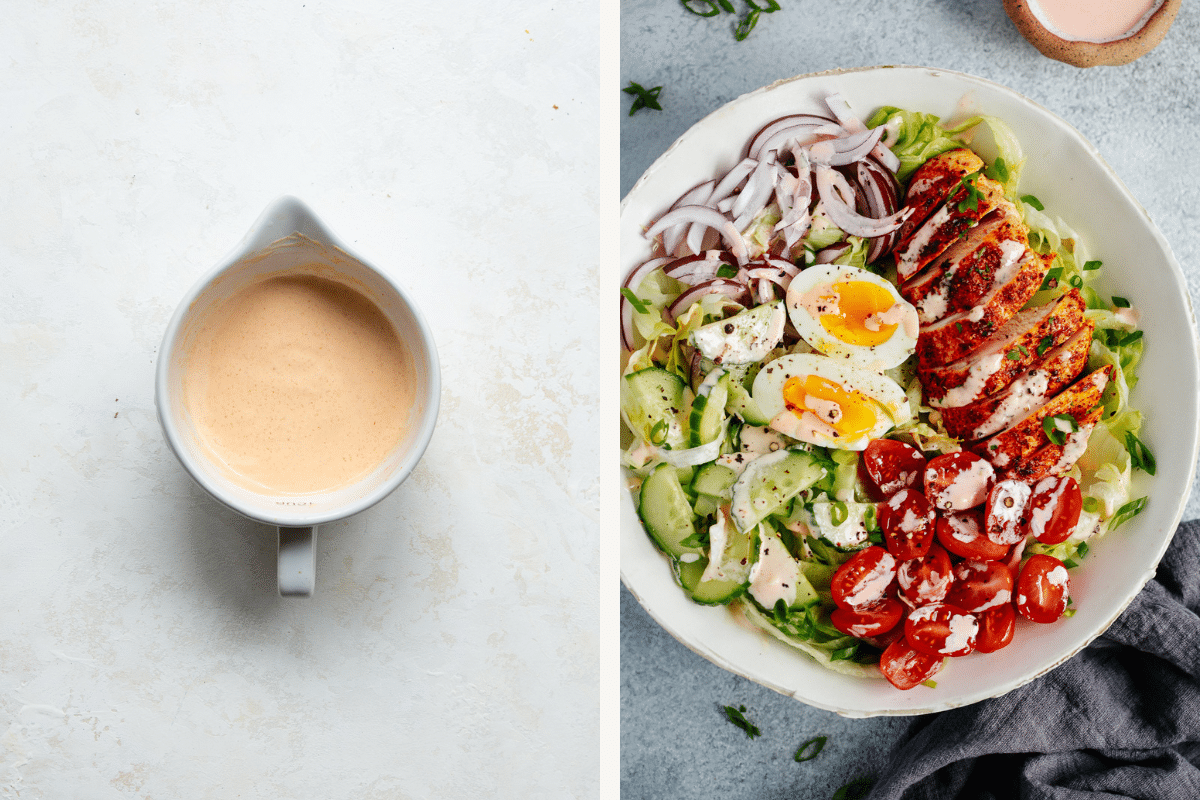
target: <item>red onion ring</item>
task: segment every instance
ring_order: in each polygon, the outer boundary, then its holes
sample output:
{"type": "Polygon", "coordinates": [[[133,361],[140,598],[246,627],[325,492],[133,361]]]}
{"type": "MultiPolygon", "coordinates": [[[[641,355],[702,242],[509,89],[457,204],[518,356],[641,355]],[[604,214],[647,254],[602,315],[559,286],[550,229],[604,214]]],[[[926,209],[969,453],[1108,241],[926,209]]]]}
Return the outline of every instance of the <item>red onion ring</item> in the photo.
{"type": "MultiPolygon", "coordinates": [[[[700,184],[687,192],[678,199],[672,207],[673,209],[686,205],[707,205],[707,200],[711,195],[716,183],[714,179],[700,184]]],[[[668,254],[677,254],[678,248],[683,242],[688,230],[689,225],[682,223],[663,232],[662,238],[664,249],[668,254]]]]}
{"type": "Polygon", "coordinates": [[[886,217],[875,219],[858,214],[852,205],[854,194],[853,189],[843,176],[831,167],[819,164],[814,167],[817,188],[826,212],[835,225],[848,234],[869,238],[883,235],[899,228],[912,212],[907,208],[886,217]]]}
{"type": "Polygon", "coordinates": [[[830,119],[822,116],[810,114],[795,114],[778,118],[764,126],[751,140],[747,154],[750,159],[757,159],[762,151],[762,143],[779,131],[786,128],[801,124],[817,126],[825,125],[835,122],[830,119]]]}
{"type": "Polygon", "coordinates": [[[671,305],[667,310],[670,323],[674,324],[680,315],[703,297],[710,294],[723,294],[732,300],[744,306],[750,299],[749,289],[743,284],[736,281],[725,279],[716,279],[695,286],[682,293],[671,305]]]}
{"type": "MultiPolygon", "coordinates": [[[[744,264],[748,257],[746,246],[740,234],[729,220],[715,209],[697,205],[686,205],[669,211],[643,234],[648,239],[652,239],[664,230],[682,222],[689,222],[715,229],[725,239],[730,251],[740,264],[744,264]]],[[[689,246],[691,237],[689,232],[689,246]]]]}
{"type": "Polygon", "coordinates": [[[834,261],[850,248],[849,242],[841,241],[830,245],[822,249],[815,254],[814,260],[814,264],[828,264],[834,261]]]}
{"type": "Polygon", "coordinates": [[[691,286],[717,278],[717,271],[723,266],[733,267],[735,263],[732,258],[721,258],[725,255],[722,251],[712,250],[701,254],[677,259],[663,269],[665,275],[691,286]]]}

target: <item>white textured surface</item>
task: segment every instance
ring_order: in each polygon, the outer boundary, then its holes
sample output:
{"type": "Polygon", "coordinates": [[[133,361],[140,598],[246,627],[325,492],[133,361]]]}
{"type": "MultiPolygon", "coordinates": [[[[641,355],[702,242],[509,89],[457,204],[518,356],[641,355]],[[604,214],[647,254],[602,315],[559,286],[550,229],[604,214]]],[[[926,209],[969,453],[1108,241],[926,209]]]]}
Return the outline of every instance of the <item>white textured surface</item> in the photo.
{"type": "Polygon", "coordinates": [[[340,4],[13,5],[0,32],[0,170],[8,190],[0,194],[0,729],[0,797],[596,797],[598,429],[594,335],[600,209],[595,28],[579,3],[340,4]],[[397,277],[425,311],[440,349],[444,389],[440,422],[425,458],[407,483],[375,509],[321,530],[316,598],[284,601],[274,594],[274,532],[226,513],[191,483],[162,441],[152,402],[153,366],[166,319],[185,290],[234,246],[267,203],[284,192],[298,195],[354,250],[397,277]]]}

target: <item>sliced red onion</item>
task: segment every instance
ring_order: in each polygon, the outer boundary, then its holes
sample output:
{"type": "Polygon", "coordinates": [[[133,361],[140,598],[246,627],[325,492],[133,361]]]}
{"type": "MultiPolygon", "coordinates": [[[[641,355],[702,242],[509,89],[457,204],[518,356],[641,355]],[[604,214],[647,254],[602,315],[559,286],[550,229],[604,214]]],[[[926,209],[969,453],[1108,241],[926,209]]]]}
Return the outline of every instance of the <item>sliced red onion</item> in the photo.
{"type": "Polygon", "coordinates": [[[899,171],[901,164],[899,158],[892,152],[890,148],[881,141],[871,151],[871,155],[874,157],[893,174],[899,171]]]}
{"type": "Polygon", "coordinates": [[[734,228],[740,232],[746,229],[753,220],[766,206],[774,191],[777,174],[773,158],[768,155],[759,165],[751,175],[730,212],[734,217],[734,228]]]}
{"type": "MultiPolygon", "coordinates": [[[[872,159],[865,159],[856,163],[857,186],[860,190],[865,208],[859,210],[865,211],[867,216],[878,219],[883,218],[897,211],[898,202],[892,176],[872,159]]],[[[871,238],[866,258],[867,263],[872,263],[891,250],[894,246],[899,234],[898,229],[882,236],[871,238]]]]}
{"type": "Polygon", "coordinates": [[[866,130],[866,126],[850,107],[845,98],[839,93],[833,93],[825,98],[826,103],[836,119],[846,130],[852,133],[866,130]]]}
{"type": "Polygon", "coordinates": [[[636,292],[637,289],[644,278],[659,267],[671,262],[676,259],[669,257],[662,257],[649,260],[631,270],[622,285],[624,288],[628,288],[636,292]]]}
{"type": "Polygon", "coordinates": [[[811,162],[835,166],[843,166],[851,164],[867,156],[878,142],[883,132],[881,128],[865,130],[835,139],[824,140],[807,147],[811,162]]]}
{"type": "Polygon", "coordinates": [[[830,124],[833,120],[821,116],[809,114],[796,114],[779,118],[769,123],[761,129],[751,140],[747,156],[752,159],[757,159],[761,153],[763,143],[769,138],[781,130],[798,125],[811,125],[815,127],[830,124]]]}
{"type": "Polygon", "coordinates": [[[911,213],[911,209],[906,208],[894,214],[878,219],[862,216],[854,210],[854,191],[844,177],[831,167],[819,164],[814,167],[817,191],[832,222],[848,234],[866,237],[881,236],[899,228],[911,213]]]}
{"type": "MultiPolygon", "coordinates": [[[[649,260],[631,270],[623,283],[623,287],[635,292],[645,278],[655,270],[674,260],[668,257],[663,257],[649,260]]],[[[622,293],[620,304],[622,331],[622,345],[629,351],[633,351],[635,339],[633,321],[634,308],[628,298],[622,293]]]]}
{"type": "Polygon", "coordinates": [[[800,268],[794,263],[787,259],[771,256],[762,259],[769,267],[780,270],[792,277],[796,275],[800,272],[800,268]]]}
{"type": "Polygon", "coordinates": [[[814,264],[827,264],[833,262],[850,248],[849,242],[841,241],[830,245],[822,249],[815,254],[814,260],[814,264]]]}
{"type": "MultiPolygon", "coordinates": [[[[687,205],[706,205],[716,184],[715,180],[710,180],[698,185],[681,196],[671,208],[676,208],[687,205]]],[[[670,254],[678,254],[679,247],[683,242],[689,227],[686,223],[682,223],[663,232],[662,240],[665,251],[670,254]]]]}
{"type": "Polygon", "coordinates": [[[763,304],[772,302],[776,299],[775,284],[767,279],[761,279],[754,282],[755,291],[755,298],[759,304],[763,304]]]}
{"type": "Polygon", "coordinates": [[[644,233],[645,238],[652,239],[661,232],[681,222],[688,222],[712,228],[718,231],[725,240],[731,252],[740,264],[745,264],[748,255],[745,244],[740,234],[729,220],[715,209],[704,206],[687,205],[669,211],[644,233]]]}
{"type": "Polygon", "coordinates": [[[688,285],[695,285],[715,279],[719,270],[723,266],[734,266],[733,259],[721,257],[725,255],[722,251],[712,250],[699,255],[683,257],[674,261],[663,270],[665,274],[672,278],[688,285]]]}
{"type": "Polygon", "coordinates": [[[800,146],[808,145],[822,136],[839,137],[846,133],[841,127],[831,123],[827,122],[819,125],[802,124],[780,129],[763,141],[758,155],[762,156],[775,152],[780,153],[795,149],[800,146]]]}
{"type": "Polygon", "coordinates": [[[670,321],[673,325],[680,315],[703,297],[710,294],[721,294],[742,305],[746,305],[750,298],[750,292],[745,285],[736,281],[727,279],[715,279],[697,285],[682,293],[671,305],[667,310],[670,321]]]}

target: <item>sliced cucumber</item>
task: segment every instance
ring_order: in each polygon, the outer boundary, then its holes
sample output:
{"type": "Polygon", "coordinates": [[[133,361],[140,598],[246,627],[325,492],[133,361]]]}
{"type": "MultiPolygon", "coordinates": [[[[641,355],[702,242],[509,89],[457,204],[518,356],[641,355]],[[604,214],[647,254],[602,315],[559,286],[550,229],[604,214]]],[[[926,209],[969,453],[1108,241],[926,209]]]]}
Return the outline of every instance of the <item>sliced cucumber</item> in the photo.
{"type": "Polygon", "coordinates": [[[710,388],[708,394],[698,394],[692,405],[689,422],[689,446],[696,447],[713,441],[721,434],[725,417],[725,409],[728,392],[724,385],[718,383],[710,388]]]}
{"type": "Polygon", "coordinates": [[[739,531],[749,530],[801,491],[820,480],[827,472],[812,455],[806,452],[786,450],[781,450],[755,459],[748,465],[732,488],[731,515],[739,531]]]}
{"type": "Polygon", "coordinates": [[[744,583],[728,580],[716,580],[702,581],[701,577],[709,562],[707,558],[702,558],[692,562],[677,562],[676,570],[680,584],[689,597],[696,603],[704,605],[725,605],[746,592],[744,583]]]}
{"type": "Polygon", "coordinates": [[[731,376],[723,378],[727,391],[726,410],[730,413],[735,414],[750,425],[763,426],[768,425],[770,420],[760,409],[742,383],[731,376]]]}
{"type": "Polygon", "coordinates": [[[702,548],[685,546],[680,543],[695,533],[695,528],[693,511],[680,483],[676,470],[668,464],[659,464],[642,483],[638,512],[648,533],[662,551],[676,558],[689,553],[703,556],[702,548]]]}
{"type": "Polygon", "coordinates": [[[643,440],[655,445],[668,445],[673,448],[687,447],[683,423],[684,413],[689,406],[685,399],[685,383],[679,376],[658,367],[650,367],[625,376],[622,383],[621,402],[622,410],[632,432],[643,440]]]}
{"type": "Polygon", "coordinates": [[[707,495],[715,498],[730,499],[732,487],[737,479],[737,473],[728,467],[712,462],[699,467],[691,484],[692,491],[699,495],[707,495]]]}

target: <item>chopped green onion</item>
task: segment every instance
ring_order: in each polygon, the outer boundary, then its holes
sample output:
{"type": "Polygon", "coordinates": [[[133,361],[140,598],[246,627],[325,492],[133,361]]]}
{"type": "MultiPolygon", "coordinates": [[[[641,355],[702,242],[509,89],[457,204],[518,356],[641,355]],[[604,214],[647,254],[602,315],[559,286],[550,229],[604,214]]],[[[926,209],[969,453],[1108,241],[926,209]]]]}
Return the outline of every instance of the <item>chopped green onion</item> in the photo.
{"type": "Polygon", "coordinates": [[[1062,563],[1068,569],[1072,569],[1078,566],[1078,563],[1074,560],[1069,558],[1062,563]]]}
{"type": "Polygon", "coordinates": [[[987,169],[986,174],[990,177],[1003,183],[1009,180],[1010,174],[1009,168],[1002,157],[997,157],[990,167],[987,169]]]}
{"type": "MultiPolygon", "coordinates": [[[[1062,617],[1067,618],[1073,617],[1076,612],[1076,608],[1068,608],[1063,611],[1062,617]]],[[[1067,564],[1068,568],[1076,565],[1072,564],[1067,564]]]]}
{"type": "Polygon", "coordinates": [[[1044,206],[1036,196],[1030,195],[1023,195],[1020,199],[1038,211],[1044,211],[1044,206]]]}
{"type": "Polygon", "coordinates": [[[629,117],[643,108],[662,111],[662,107],[657,100],[663,87],[659,86],[647,89],[632,81],[629,86],[621,90],[635,97],[630,110],[629,117]]]}
{"type": "Polygon", "coordinates": [[[1156,461],[1152,453],[1138,437],[1131,431],[1126,431],[1124,444],[1131,457],[1131,464],[1134,469],[1140,469],[1152,476],[1156,474],[1156,461]]]}
{"type": "Polygon", "coordinates": [[[1114,530],[1122,524],[1140,513],[1145,507],[1149,498],[1144,496],[1131,501],[1120,507],[1116,513],[1110,521],[1108,530],[1114,530]]]}
{"type": "Polygon", "coordinates": [[[1083,280],[1081,276],[1077,274],[1073,274],[1068,280],[1069,285],[1075,288],[1082,288],[1083,284],[1083,280]]]}
{"type": "MultiPolygon", "coordinates": [[[[1077,557],[1082,559],[1088,553],[1090,548],[1086,541],[1084,542],[1080,542],[1077,549],[1077,557]]],[[[1087,498],[1090,499],[1095,499],[1093,498],[1087,498]]]]}
{"type": "Polygon", "coordinates": [[[977,188],[976,184],[981,173],[972,173],[961,178],[957,187],[955,187],[955,192],[960,187],[966,189],[966,196],[958,203],[957,208],[959,212],[972,211],[977,211],[980,200],[983,196],[982,192],[977,188]]]}
{"type": "Polygon", "coordinates": [[[1062,273],[1062,267],[1053,267],[1048,270],[1041,286],[1041,290],[1052,289],[1057,287],[1058,280],[1062,273]]]}
{"type": "Polygon", "coordinates": [[[935,689],[937,686],[937,681],[931,678],[931,679],[924,681],[921,685],[925,686],[931,689],[935,689]]]}
{"type": "Polygon", "coordinates": [[[858,644],[856,641],[855,643],[845,648],[834,650],[830,655],[830,661],[847,660],[851,659],[857,654],[858,648],[858,644]]]}
{"type": "Polygon", "coordinates": [[[1061,446],[1065,444],[1067,434],[1079,431],[1078,424],[1074,417],[1069,414],[1061,414],[1045,418],[1043,422],[1043,429],[1051,443],[1061,446]]]}
{"type": "Polygon", "coordinates": [[[1114,307],[1121,308],[1126,308],[1130,307],[1130,301],[1124,297],[1116,296],[1112,296],[1111,300],[1114,307]]]}
{"type": "Polygon", "coordinates": [[[827,741],[827,737],[823,736],[817,736],[803,743],[796,752],[794,756],[794,760],[801,763],[816,758],[822,751],[827,741]]]}
{"type": "Polygon", "coordinates": [[[877,507],[873,504],[867,506],[864,515],[864,526],[869,533],[876,534],[880,532],[881,528],[878,521],[877,507]]]}
{"type": "Polygon", "coordinates": [[[664,420],[659,420],[650,428],[650,443],[657,446],[666,442],[669,430],[669,424],[664,420]]]}
{"type": "Polygon", "coordinates": [[[835,526],[840,526],[848,519],[848,508],[845,502],[841,501],[836,501],[831,504],[830,513],[830,521],[835,526]]]}
{"type": "Polygon", "coordinates": [[[1099,500],[1094,497],[1084,497],[1082,505],[1082,509],[1090,513],[1097,513],[1100,509],[1101,505],[1099,500]]]}
{"type": "Polygon", "coordinates": [[[1092,271],[1100,269],[1102,266],[1102,262],[1098,260],[1092,260],[1085,262],[1082,269],[1085,271],[1092,271]]]}
{"type": "Polygon", "coordinates": [[[745,0],[751,9],[759,11],[763,13],[771,13],[782,9],[776,0],[768,0],[768,4],[764,7],[759,5],[753,0],[745,0]]]}
{"type": "Polygon", "coordinates": [[[648,312],[648,306],[640,299],[636,295],[632,290],[627,287],[622,287],[621,291],[622,295],[626,297],[633,306],[636,311],[643,314],[648,312]]]}
{"type": "Polygon", "coordinates": [[[773,610],[773,614],[777,622],[782,624],[786,621],[788,614],[788,607],[787,603],[783,598],[779,598],[774,605],[773,610]]]}
{"type": "Polygon", "coordinates": [[[743,730],[750,739],[754,738],[761,735],[760,729],[748,721],[743,714],[747,709],[744,705],[736,708],[731,706],[723,706],[724,710],[729,721],[743,730]]]}
{"type": "Polygon", "coordinates": [[[840,787],[833,796],[832,800],[861,800],[866,797],[873,783],[873,778],[868,778],[864,777],[855,780],[840,787]]]}
{"type": "Polygon", "coordinates": [[[1137,341],[1143,337],[1145,331],[1136,330],[1122,336],[1116,340],[1115,345],[1117,347],[1123,347],[1137,341]]]}
{"type": "Polygon", "coordinates": [[[1018,360],[1022,357],[1021,356],[1020,352],[1015,348],[1006,353],[1006,359],[1015,361],[1018,360]]]}
{"type": "Polygon", "coordinates": [[[1053,344],[1053,338],[1048,335],[1041,340],[1036,349],[1037,354],[1039,357],[1044,356],[1046,352],[1053,344]]]}
{"type": "Polygon", "coordinates": [[[734,278],[737,274],[737,269],[729,265],[723,265],[716,271],[716,277],[721,278],[734,278]]]}

